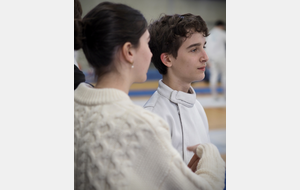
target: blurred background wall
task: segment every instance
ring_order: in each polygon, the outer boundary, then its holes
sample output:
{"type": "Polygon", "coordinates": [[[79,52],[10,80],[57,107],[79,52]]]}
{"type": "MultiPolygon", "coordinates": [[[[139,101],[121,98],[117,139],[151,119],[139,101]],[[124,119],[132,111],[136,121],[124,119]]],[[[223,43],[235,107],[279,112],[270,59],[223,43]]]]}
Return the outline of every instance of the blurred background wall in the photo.
{"type": "MultiPolygon", "coordinates": [[[[140,11],[145,17],[149,23],[153,20],[158,19],[161,14],[181,14],[190,13],[194,14],[199,15],[204,19],[208,26],[209,30],[213,27],[215,21],[220,19],[226,22],[226,0],[111,0],[108,2],[122,3],[132,7],[140,11]]],[[[83,17],[93,8],[100,3],[105,1],[101,0],[80,0],[82,6],[83,12],[83,17]]],[[[80,66],[83,71],[88,71],[89,67],[84,55],[83,54],[81,49],[78,53],[77,60],[80,66]]],[[[149,69],[155,69],[152,63],[149,69]]]]}

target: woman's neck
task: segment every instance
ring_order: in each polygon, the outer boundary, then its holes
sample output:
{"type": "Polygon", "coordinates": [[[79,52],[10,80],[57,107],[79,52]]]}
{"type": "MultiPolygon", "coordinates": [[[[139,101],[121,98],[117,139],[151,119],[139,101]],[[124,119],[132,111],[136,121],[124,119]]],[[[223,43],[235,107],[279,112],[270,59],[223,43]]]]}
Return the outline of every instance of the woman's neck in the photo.
{"type": "Polygon", "coordinates": [[[133,84],[128,80],[129,79],[123,76],[119,74],[121,73],[116,73],[110,72],[101,77],[99,77],[97,82],[95,86],[95,88],[114,88],[120,90],[121,90],[127,94],[129,93],[130,86],[133,84]]]}

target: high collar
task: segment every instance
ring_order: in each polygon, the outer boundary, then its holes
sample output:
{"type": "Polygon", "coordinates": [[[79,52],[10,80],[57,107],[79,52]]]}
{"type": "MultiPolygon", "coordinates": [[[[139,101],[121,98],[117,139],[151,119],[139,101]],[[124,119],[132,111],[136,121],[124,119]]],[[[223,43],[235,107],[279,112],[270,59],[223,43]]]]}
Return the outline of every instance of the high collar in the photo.
{"type": "Polygon", "coordinates": [[[171,102],[183,105],[187,107],[193,107],[194,103],[195,105],[196,98],[196,94],[193,88],[191,87],[190,86],[190,91],[193,93],[191,94],[180,91],[177,91],[172,89],[162,82],[162,80],[159,80],[159,85],[157,90],[159,94],[169,99],[171,102]]]}
{"type": "Polygon", "coordinates": [[[83,104],[90,105],[104,104],[111,103],[118,101],[131,101],[129,95],[124,92],[120,90],[113,88],[102,88],[104,89],[91,88],[88,84],[84,83],[80,83],[80,84],[74,93],[74,97],[75,101],[76,101],[83,104]]]}

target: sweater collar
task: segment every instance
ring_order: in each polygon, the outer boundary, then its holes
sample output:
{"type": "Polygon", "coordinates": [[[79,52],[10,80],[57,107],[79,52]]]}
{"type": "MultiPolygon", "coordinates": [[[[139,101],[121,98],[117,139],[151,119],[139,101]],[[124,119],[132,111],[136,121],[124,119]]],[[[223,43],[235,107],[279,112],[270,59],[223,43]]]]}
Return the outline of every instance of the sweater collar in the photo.
{"type": "Polygon", "coordinates": [[[92,105],[101,104],[112,103],[118,101],[131,101],[129,95],[124,92],[120,90],[113,88],[107,88],[99,89],[90,87],[88,84],[84,83],[80,83],[80,84],[74,93],[74,97],[75,101],[83,104],[92,105]]]}
{"type": "Polygon", "coordinates": [[[159,83],[158,90],[157,88],[158,93],[167,98],[172,102],[174,103],[181,104],[187,107],[193,107],[194,103],[195,105],[196,98],[196,94],[193,88],[191,86],[190,88],[190,92],[191,90],[192,94],[186,93],[181,91],[177,91],[172,89],[162,82],[162,78],[160,81],[159,79],[159,83]]]}

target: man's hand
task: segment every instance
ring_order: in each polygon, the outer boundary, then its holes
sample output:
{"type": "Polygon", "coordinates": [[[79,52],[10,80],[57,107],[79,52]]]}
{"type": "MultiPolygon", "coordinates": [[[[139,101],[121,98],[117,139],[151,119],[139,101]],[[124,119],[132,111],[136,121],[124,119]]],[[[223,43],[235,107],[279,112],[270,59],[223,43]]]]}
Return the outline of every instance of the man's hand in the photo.
{"type": "Polygon", "coordinates": [[[190,161],[188,165],[188,166],[194,173],[196,171],[198,163],[200,159],[195,153],[194,155],[190,161]]]}
{"type": "Polygon", "coordinates": [[[197,155],[196,152],[196,150],[199,144],[196,145],[187,147],[187,150],[192,151],[195,153],[191,160],[190,161],[188,165],[189,168],[194,172],[196,171],[198,163],[200,159],[197,155]]]}

